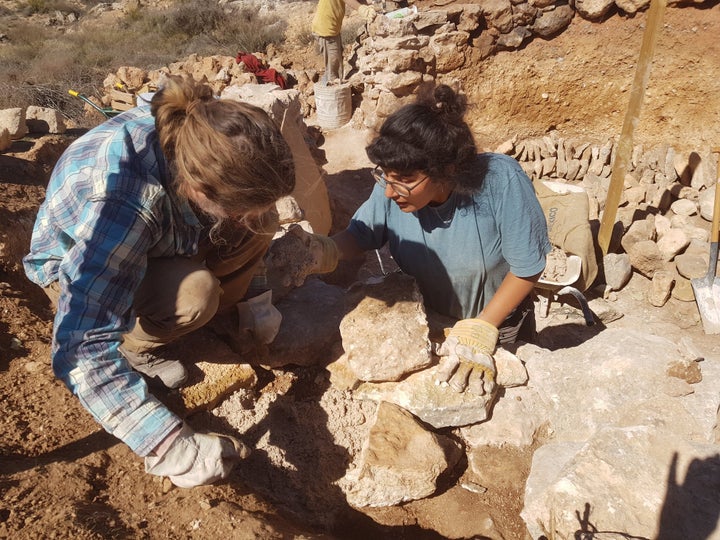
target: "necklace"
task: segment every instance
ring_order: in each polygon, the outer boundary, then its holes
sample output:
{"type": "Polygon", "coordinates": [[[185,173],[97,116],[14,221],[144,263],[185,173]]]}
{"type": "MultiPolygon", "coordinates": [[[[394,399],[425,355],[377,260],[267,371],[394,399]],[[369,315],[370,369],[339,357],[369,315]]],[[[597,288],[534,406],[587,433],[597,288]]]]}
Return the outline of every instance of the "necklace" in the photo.
{"type": "Polygon", "coordinates": [[[456,193],[453,191],[445,202],[436,206],[428,206],[428,207],[435,218],[444,226],[448,226],[453,220],[457,206],[457,200],[456,193]]]}

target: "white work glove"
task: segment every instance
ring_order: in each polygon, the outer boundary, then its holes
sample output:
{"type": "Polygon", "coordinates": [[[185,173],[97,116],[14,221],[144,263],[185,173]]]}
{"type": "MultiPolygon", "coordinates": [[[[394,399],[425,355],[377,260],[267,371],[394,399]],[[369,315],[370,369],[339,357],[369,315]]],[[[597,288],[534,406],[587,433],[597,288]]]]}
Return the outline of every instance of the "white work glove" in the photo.
{"type": "Polygon", "coordinates": [[[368,22],[372,22],[376,16],[376,12],[371,6],[367,5],[360,5],[357,10],[357,11],[361,18],[368,22]]]}
{"type": "Polygon", "coordinates": [[[307,232],[299,225],[293,224],[289,228],[285,235],[275,240],[270,247],[265,261],[267,268],[269,282],[278,281],[283,287],[302,286],[308,275],[319,273],[330,273],[338,266],[339,252],[336,244],[331,238],[307,232]]]}
{"type": "Polygon", "coordinates": [[[498,329],[488,322],[478,319],[465,319],[457,322],[452,329],[446,330],[447,338],[438,350],[438,355],[443,357],[438,368],[436,379],[439,384],[446,383],[456,391],[463,392],[467,388],[469,392],[479,395],[491,394],[495,387],[496,368],[493,357],[498,339],[498,329]]]}
{"type": "Polygon", "coordinates": [[[282,320],[282,315],[278,309],[272,304],[272,291],[268,290],[246,301],[239,302],[236,306],[239,317],[239,325],[240,335],[249,332],[258,341],[265,344],[270,344],[278,334],[282,320]]]}
{"type": "Polygon", "coordinates": [[[185,424],[169,446],[160,456],[145,456],[145,472],[160,476],[168,476],[175,486],[186,488],[209,484],[228,477],[235,464],[249,455],[250,451],[248,447],[238,440],[230,436],[215,434],[204,434],[193,431],[189,426],[185,424]]]}

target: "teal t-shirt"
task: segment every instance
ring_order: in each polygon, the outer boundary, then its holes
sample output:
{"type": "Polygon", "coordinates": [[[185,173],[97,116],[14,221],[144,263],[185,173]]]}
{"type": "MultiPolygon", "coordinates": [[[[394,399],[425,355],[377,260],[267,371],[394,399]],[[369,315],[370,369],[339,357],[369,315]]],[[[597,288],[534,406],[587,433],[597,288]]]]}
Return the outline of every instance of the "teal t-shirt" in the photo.
{"type": "Polygon", "coordinates": [[[384,190],[378,185],[352,218],[348,229],[363,250],[378,249],[387,243],[394,259],[404,272],[415,277],[427,306],[439,313],[460,319],[477,316],[495,293],[508,272],[520,277],[529,277],[540,273],[545,267],[547,255],[551,249],[545,218],[530,180],[515,160],[502,154],[483,153],[477,156],[476,174],[484,176],[480,189],[472,195],[453,194],[440,206],[426,206],[413,213],[405,213],[390,199],[384,196],[384,190]]]}

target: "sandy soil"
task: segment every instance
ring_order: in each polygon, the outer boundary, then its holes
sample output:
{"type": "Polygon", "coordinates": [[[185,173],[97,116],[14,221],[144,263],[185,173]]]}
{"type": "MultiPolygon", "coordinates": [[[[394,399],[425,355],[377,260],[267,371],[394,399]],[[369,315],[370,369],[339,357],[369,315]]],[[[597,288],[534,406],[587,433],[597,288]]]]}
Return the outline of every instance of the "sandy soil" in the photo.
{"type": "MultiPolygon", "coordinates": [[[[241,465],[226,484],[183,490],[144,473],[141,460],[110,435],[104,433],[52,373],[49,363],[52,314],[43,293],[25,278],[19,262],[27,247],[29,232],[53,162],[75,134],[65,136],[22,139],[0,157],[0,463],[0,538],[395,538],[523,538],[525,534],[519,515],[531,452],[488,450],[487,494],[473,494],[457,486],[465,471],[460,467],[435,496],[395,508],[360,511],[347,506],[334,486],[288,479],[262,469],[262,459],[241,465]],[[331,516],[320,516],[319,503],[332,507],[331,516]],[[305,497],[314,504],[295,504],[305,497]]],[[[465,88],[476,105],[471,120],[482,143],[490,148],[514,134],[542,133],[553,126],[565,134],[596,141],[619,134],[634,72],[634,61],[642,38],[644,15],[627,19],[615,16],[601,24],[577,20],[555,40],[533,42],[521,51],[503,53],[461,74],[465,88]]],[[[720,9],[714,1],[705,8],[668,8],[636,140],[651,145],[663,142],[685,149],[697,149],[720,142],[719,58],[720,9]]],[[[372,185],[361,148],[367,134],[345,128],[324,135],[329,187],[339,225],[372,185]]],[[[275,393],[288,400],[277,409],[276,422],[293,423],[300,416],[287,411],[302,411],[305,419],[317,413],[316,423],[304,430],[295,425],[291,433],[316,437],[324,419],[319,403],[327,388],[321,367],[263,373],[260,395],[275,393]]],[[[648,307],[641,293],[643,284],[634,280],[618,297],[618,309],[626,314],[620,325],[659,325],[665,336],[704,340],[694,304],[672,302],[662,309],[648,307]]],[[[583,338],[585,330],[580,324],[571,331],[543,331],[543,344],[572,343],[583,338]]],[[[335,455],[306,457],[296,466],[335,468],[344,455],[340,449],[335,455]]],[[[211,413],[201,413],[188,420],[197,427],[219,422],[211,413]]],[[[559,306],[558,318],[576,317],[578,311],[559,306]]],[[[313,448],[315,441],[301,440],[294,443],[304,449],[313,448]]]]}

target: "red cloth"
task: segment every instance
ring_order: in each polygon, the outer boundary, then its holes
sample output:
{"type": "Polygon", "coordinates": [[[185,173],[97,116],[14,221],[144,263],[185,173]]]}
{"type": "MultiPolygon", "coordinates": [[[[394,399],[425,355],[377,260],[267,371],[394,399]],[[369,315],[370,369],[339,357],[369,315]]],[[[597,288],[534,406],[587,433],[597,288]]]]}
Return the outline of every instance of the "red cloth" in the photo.
{"type": "Polygon", "coordinates": [[[264,66],[257,57],[250,53],[239,52],[236,57],[236,63],[243,63],[249,71],[253,73],[262,81],[268,83],[272,82],[284,89],[286,88],[286,82],[283,76],[277,73],[275,69],[264,66]]]}

